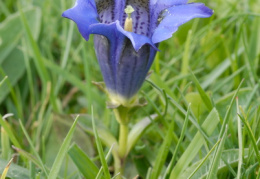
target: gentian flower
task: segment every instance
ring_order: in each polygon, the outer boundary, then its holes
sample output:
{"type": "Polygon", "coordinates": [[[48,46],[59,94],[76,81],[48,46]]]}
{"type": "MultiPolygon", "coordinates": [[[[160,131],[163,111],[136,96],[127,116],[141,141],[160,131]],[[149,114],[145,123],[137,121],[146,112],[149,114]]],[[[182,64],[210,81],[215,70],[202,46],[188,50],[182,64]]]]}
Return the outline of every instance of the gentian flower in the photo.
{"type": "Polygon", "coordinates": [[[94,41],[96,54],[111,101],[116,105],[131,106],[135,101],[136,94],[144,81],[153,61],[157,51],[158,44],[163,41],[171,37],[174,32],[176,32],[179,26],[192,19],[198,17],[203,18],[210,17],[213,11],[201,3],[187,3],[188,0],[77,0],[74,7],[65,11],[62,16],[73,20],[77,25],[79,32],[88,42],[90,34],[94,34],[94,41]],[[124,10],[129,4],[134,11],[126,14],[124,10]]]}

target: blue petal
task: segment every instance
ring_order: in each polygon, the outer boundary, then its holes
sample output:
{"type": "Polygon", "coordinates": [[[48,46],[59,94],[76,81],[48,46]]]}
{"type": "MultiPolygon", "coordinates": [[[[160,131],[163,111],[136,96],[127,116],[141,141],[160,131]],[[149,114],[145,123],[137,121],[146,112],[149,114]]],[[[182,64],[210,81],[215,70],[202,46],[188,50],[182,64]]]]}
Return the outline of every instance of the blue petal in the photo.
{"type": "Polygon", "coordinates": [[[123,17],[125,14],[124,10],[126,5],[125,2],[126,4],[126,0],[113,0],[114,2],[114,11],[115,19],[119,21],[119,23],[120,21],[122,26],[124,25],[123,22],[123,17]]]}
{"type": "Polygon", "coordinates": [[[189,1],[187,0],[150,0],[150,5],[154,5],[157,4],[158,6],[163,5],[168,5],[166,6],[170,5],[170,6],[182,4],[185,4],[189,1]]]}
{"type": "Polygon", "coordinates": [[[183,24],[194,18],[198,17],[203,18],[210,17],[213,13],[213,11],[201,3],[190,3],[192,4],[179,5],[171,7],[165,10],[162,14],[162,20],[159,25],[155,30],[152,37],[152,42],[154,43],[158,43],[171,37],[173,33],[177,31],[178,27],[183,24]]]}
{"type": "Polygon", "coordinates": [[[109,93],[109,94],[116,95],[125,99],[129,99],[134,96],[141,86],[146,77],[156,53],[155,49],[148,45],[144,45],[137,53],[129,40],[120,41],[120,44],[111,46],[108,40],[104,37],[96,34],[94,40],[96,53],[101,69],[104,80],[109,93]]]}
{"type": "Polygon", "coordinates": [[[74,7],[65,11],[62,15],[63,17],[68,18],[72,20],[76,23],[79,30],[79,31],[83,37],[87,40],[89,39],[90,32],[89,31],[89,26],[92,24],[99,23],[98,19],[99,17],[98,16],[96,7],[95,2],[94,0],[77,0],[74,7]]]}
{"type": "Polygon", "coordinates": [[[151,38],[153,33],[155,29],[159,23],[158,20],[159,16],[163,10],[164,10],[170,7],[178,5],[186,4],[189,1],[187,0],[150,0],[150,30],[149,37],[151,38]]]}
{"type": "Polygon", "coordinates": [[[116,43],[117,39],[120,38],[126,37],[130,40],[131,40],[133,46],[136,51],[138,51],[143,45],[147,44],[154,48],[156,50],[158,50],[156,46],[152,43],[151,39],[145,36],[126,31],[122,28],[119,21],[116,21],[116,22],[109,24],[102,24],[100,23],[91,25],[88,30],[92,33],[90,34],[97,34],[102,35],[106,37],[110,40],[110,43],[116,43]]]}
{"type": "Polygon", "coordinates": [[[126,44],[126,47],[123,52],[122,58],[121,58],[117,68],[118,79],[117,80],[117,93],[129,99],[134,96],[141,87],[145,79],[150,68],[151,63],[150,65],[149,61],[153,61],[155,56],[156,52],[154,49],[147,45],[143,46],[138,52],[135,52],[133,48],[132,49],[131,44],[126,44]]]}

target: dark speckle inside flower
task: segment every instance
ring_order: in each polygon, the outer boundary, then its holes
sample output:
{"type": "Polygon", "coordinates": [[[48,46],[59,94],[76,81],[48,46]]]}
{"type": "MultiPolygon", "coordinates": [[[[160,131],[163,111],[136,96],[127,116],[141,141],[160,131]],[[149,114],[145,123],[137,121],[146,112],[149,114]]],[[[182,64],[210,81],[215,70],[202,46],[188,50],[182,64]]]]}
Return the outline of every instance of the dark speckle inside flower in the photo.
{"type": "Polygon", "coordinates": [[[115,19],[114,12],[114,4],[113,0],[96,0],[97,11],[99,15],[100,22],[103,23],[109,24],[110,23],[114,21],[115,20],[114,17],[115,19]]]}
{"type": "Polygon", "coordinates": [[[133,24],[133,32],[139,34],[148,36],[149,34],[149,26],[150,22],[149,9],[149,1],[147,0],[128,0],[127,3],[127,4],[132,6],[135,10],[132,14],[133,24]]]}
{"type": "MultiPolygon", "coordinates": [[[[149,34],[149,26],[150,22],[149,9],[149,1],[147,0],[130,0],[126,1],[125,6],[130,5],[134,8],[135,11],[131,14],[131,16],[133,20],[133,32],[139,34],[148,36],[149,34]]],[[[115,4],[113,0],[96,0],[97,11],[98,13],[100,22],[108,24],[119,19],[115,19],[115,4]]],[[[123,11],[123,16],[121,21],[120,23],[122,27],[124,23],[127,16],[123,11]]]]}

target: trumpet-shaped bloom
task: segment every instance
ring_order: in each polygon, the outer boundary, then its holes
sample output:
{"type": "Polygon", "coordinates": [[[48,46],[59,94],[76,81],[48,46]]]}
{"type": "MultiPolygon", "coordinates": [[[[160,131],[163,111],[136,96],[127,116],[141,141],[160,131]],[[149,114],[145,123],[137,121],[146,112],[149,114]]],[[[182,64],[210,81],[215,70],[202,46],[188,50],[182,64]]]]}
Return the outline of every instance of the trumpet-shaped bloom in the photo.
{"type": "Polygon", "coordinates": [[[156,54],[159,43],[171,37],[173,33],[177,30],[179,26],[192,19],[198,17],[203,18],[210,17],[213,11],[201,3],[187,3],[187,0],[77,0],[74,7],[65,11],[62,16],[73,20],[77,25],[79,31],[85,40],[89,40],[89,34],[95,34],[94,41],[96,54],[108,92],[113,103],[120,104],[127,106],[134,97],[144,81],[156,54]],[[124,11],[127,5],[131,5],[135,11],[131,14],[132,20],[132,32],[126,31],[124,26],[127,16],[124,11]]]}

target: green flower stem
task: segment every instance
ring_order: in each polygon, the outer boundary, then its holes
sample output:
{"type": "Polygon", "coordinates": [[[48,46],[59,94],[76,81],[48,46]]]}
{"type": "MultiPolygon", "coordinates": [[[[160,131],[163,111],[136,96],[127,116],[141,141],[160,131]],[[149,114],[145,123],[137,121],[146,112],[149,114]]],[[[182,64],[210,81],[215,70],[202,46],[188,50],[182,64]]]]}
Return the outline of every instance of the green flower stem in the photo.
{"type": "Polygon", "coordinates": [[[117,120],[119,123],[120,127],[118,143],[119,143],[118,158],[114,158],[115,175],[116,173],[117,175],[120,171],[120,175],[116,178],[122,178],[124,171],[125,160],[127,156],[127,147],[128,131],[129,113],[129,108],[124,107],[122,106],[117,107],[119,108],[114,109],[115,116],[117,120]]]}
{"type": "Polygon", "coordinates": [[[126,125],[124,124],[120,124],[120,128],[119,141],[119,157],[123,159],[126,157],[127,145],[128,131],[128,127],[126,123],[126,125]]]}
{"type": "MultiPolygon", "coordinates": [[[[113,154],[114,163],[114,167],[115,171],[114,170],[114,175],[116,175],[119,173],[122,174],[123,168],[121,166],[121,161],[117,153],[115,154],[113,154]]],[[[116,177],[116,179],[122,178],[119,176],[121,176],[122,175],[118,175],[119,177],[116,177]]]]}
{"type": "Polygon", "coordinates": [[[120,124],[119,142],[119,148],[118,155],[116,156],[114,156],[114,161],[115,173],[114,173],[115,175],[119,173],[120,173],[117,178],[117,179],[121,179],[124,174],[125,160],[127,156],[127,146],[128,130],[128,126],[123,124],[120,124]]]}

